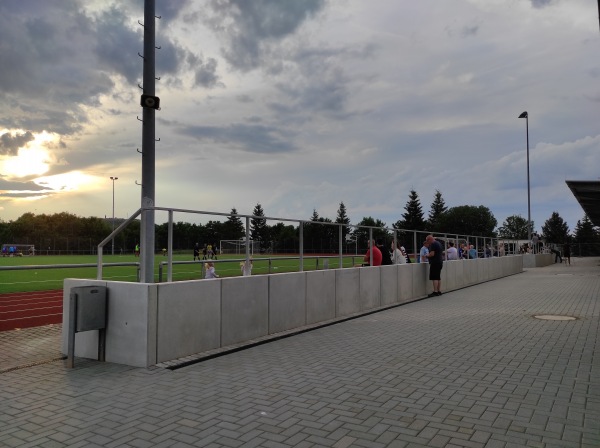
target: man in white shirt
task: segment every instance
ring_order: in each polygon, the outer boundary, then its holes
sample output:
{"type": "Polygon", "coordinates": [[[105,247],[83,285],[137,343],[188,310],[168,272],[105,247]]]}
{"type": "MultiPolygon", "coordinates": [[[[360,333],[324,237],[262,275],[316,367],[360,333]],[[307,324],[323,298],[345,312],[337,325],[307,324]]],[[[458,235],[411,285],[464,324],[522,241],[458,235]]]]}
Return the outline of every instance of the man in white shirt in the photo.
{"type": "Polygon", "coordinates": [[[448,248],[446,251],[446,260],[458,260],[458,252],[453,242],[450,241],[448,244],[448,248]]]}

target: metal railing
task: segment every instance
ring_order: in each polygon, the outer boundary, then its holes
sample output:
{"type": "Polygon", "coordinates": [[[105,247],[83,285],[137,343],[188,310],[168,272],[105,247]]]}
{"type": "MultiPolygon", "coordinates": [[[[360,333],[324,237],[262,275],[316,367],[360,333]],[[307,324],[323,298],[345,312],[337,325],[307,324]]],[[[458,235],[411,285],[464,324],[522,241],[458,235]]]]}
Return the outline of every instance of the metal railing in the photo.
{"type": "MultiPolygon", "coordinates": [[[[506,254],[516,253],[517,244],[505,244],[508,240],[495,237],[488,237],[428,231],[357,225],[273,217],[225,213],[199,210],[159,207],[147,207],[139,209],[118,227],[98,245],[97,279],[102,279],[102,266],[103,248],[137,217],[146,212],[162,211],[168,213],[167,256],[167,261],[159,264],[159,279],[162,279],[163,269],[167,265],[167,282],[173,282],[173,265],[191,262],[177,262],[173,260],[173,221],[174,213],[243,218],[245,219],[245,241],[250,241],[250,220],[257,220],[298,223],[299,252],[297,257],[292,257],[299,260],[299,270],[304,271],[304,226],[308,224],[338,227],[338,242],[339,254],[328,258],[339,258],[339,266],[343,266],[344,229],[351,229],[368,231],[368,241],[373,241],[374,232],[378,233],[383,232],[397,244],[399,234],[406,240],[410,234],[412,240],[410,246],[416,259],[421,245],[418,244],[419,236],[423,240],[427,234],[432,234],[444,242],[444,251],[450,241],[456,242],[457,247],[461,241],[474,246],[478,257],[486,256],[486,247],[496,247],[499,241],[503,241],[502,246],[508,248],[506,254]]],[[[246,244],[246,250],[245,257],[239,261],[249,262],[251,257],[249,244],[246,244]]],[[[370,262],[372,264],[372,251],[370,262]]],[[[141,252],[146,248],[141,247],[141,252]]]]}

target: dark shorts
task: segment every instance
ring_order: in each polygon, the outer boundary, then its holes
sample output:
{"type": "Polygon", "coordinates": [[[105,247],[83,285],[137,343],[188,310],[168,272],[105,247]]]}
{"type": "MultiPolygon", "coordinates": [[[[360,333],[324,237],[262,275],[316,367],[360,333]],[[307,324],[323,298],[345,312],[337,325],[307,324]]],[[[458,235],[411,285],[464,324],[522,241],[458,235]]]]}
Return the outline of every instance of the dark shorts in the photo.
{"type": "Polygon", "coordinates": [[[430,263],[429,280],[441,280],[441,272],[443,265],[443,263],[430,263]]]}

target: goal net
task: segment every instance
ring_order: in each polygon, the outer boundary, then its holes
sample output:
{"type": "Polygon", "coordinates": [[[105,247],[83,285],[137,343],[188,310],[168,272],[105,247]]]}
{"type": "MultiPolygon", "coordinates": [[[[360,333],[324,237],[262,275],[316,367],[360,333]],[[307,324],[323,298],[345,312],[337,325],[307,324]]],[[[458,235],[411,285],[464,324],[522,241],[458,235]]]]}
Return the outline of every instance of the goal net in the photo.
{"type": "MultiPolygon", "coordinates": [[[[244,255],[246,252],[246,240],[220,240],[220,254],[233,254],[244,255]]],[[[250,240],[249,243],[250,246],[249,249],[250,254],[260,253],[260,246],[259,241],[250,240]]]]}

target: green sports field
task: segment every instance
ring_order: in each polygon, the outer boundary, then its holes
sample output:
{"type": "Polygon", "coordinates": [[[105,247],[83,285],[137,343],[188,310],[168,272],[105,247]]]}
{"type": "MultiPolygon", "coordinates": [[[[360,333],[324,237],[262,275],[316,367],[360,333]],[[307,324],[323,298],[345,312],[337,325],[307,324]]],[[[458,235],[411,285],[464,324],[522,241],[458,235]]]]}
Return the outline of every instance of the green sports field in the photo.
{"type": "MultiPolygon", "coordinates": [[[[73,255],[41,256],[7,257],[0,257],[0,293],[36,291],[62,289],[64,278],[96,279],[97,273],[96,267],[74,267],[44,268],[40,266],[61,265],[84,265],[97,263],[97,255],[73,255]],[[26,266],[32,268],[24,270],[2,270],[7,266],[26,266]]],[[[252,274],[295,272],[299,270],[299,259],[295,258],[269,255],[268,257],[254,257],[252,274]]],[[[192,254],[173,254],[173,281],[202,279],[202,267],[200,262],[177,264],[175,262],[190,262],[193,258],[192,254]]],[[[103,280],[137,282],[138,266],[103,266],[103,280]]],[[[240,262],[244,256],[236,255],[220,255],[215,265],[216,271],[220,277],[241,276],[240,262]]],[[[339,268],[339,261],[338,257],[326,258],[305,255],[304,270],[323,269],[325,264],[330,268],[339,268]]],[[[103,255],[103,263],[137,263],[140,259],[131,255],[103,255]]],[[[163,264],[162,281],[167,281],[166,257],[158,254],[155,258],[155,282],[160,281],[160,265],[163,264]]],[[[360,262],[361,256],[354,257],[346,256],[344,260],[344,267],[350,267],[354,264],[360,262]]]]}

